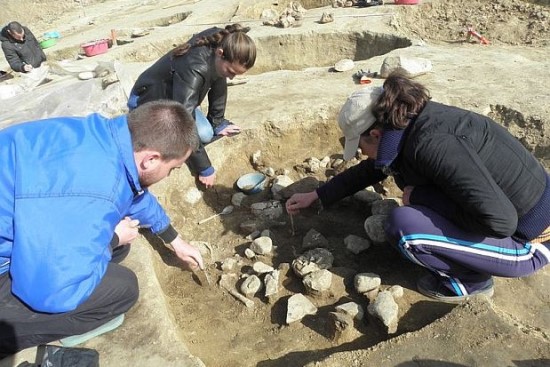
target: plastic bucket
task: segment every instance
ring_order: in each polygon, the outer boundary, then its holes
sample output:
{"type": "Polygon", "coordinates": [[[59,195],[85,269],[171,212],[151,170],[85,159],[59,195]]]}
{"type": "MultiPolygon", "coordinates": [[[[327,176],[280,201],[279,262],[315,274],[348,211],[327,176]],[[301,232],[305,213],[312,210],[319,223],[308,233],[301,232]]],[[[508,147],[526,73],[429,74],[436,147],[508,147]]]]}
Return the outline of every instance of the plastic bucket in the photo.
{"type": "Polygon", "coordinates": [[[261,173],[255,172],[253,173],[249,173],[242,176],[237,180],[237,186],[243,193],[248,194],[253,194],[261,192],[264,188],[266,179],[266,176],[261,173]]]}
{"type": "Polygon", "coordinates": [[[108,49],[108,40],[106,39],[101,39],[103,40],[99,40],[83,44],[81,46],[86,56],[90,57],[93,56],[105,53],[108,49]]]}

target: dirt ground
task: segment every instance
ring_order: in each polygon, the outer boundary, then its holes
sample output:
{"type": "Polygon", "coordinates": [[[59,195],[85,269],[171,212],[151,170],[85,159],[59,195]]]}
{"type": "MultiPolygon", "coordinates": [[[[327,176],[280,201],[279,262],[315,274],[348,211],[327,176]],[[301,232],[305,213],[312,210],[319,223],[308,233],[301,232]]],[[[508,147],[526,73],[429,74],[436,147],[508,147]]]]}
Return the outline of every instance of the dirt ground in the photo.
{"type": "MultiPolygon", "coordinates": [[[[213,160],[219,171],[217,185],[211,190],[202,190],[202,200],[190,206],[185,197],[196,184],[185,172],[154,189],[185,239],[208,242],[213,251],[206,253],[207,272],[214,283],[208,287],[200,277],[181,270],[173,256],[153,238],[145,237],[155,251],[151,257],[155,272],[144,276],[157,278],[163,293],[151,296],[167,306],[165,321],[177,329],[168,341],[160,332],[157,343],[173,345],[175,339],[182,339],[182,346],[208,366],[464,366],[550,366],[550,274],[547,269],[524,279],[498,279],[494,301],[457,307],[430,301],[415,291],[415,281],[424,271],[399,256],[390,246],[379,244],[356,256],[346,250],[342,241],[349,233],[364,237],[363,223],[371,208],[349,198],[322,212],[308,211],[294,219],[294,232],[287,215],[273,223],[264,223],[260,229],[269,228],[276,251],[260,260],[276,268],[302,253],[302,238],[312,227],[324,235],[335,258],[335,274],[341,275],[347,291],[337,296],[312,299],[320,311],[300,322],[286,325],[287,300],[291,295],[304,292],[304,285],[291,273],[285,274],[280,298],[272,304],[260,294],[253,298],[256,307],[250,310],[217,285],[225,258],[238,258],[238,275],[251,273],[252,261],[243,255],[250,242],[240,224],[254,218],[249,208],[252,203],[270,199],[269,190],[246,198],[243,205],[232,213],[198,226],[197,221],[219,211],[231,202],[237,177],[256,168],[251,162],[251,155],[260,149],[264,166],[279,171],[287,170],[294,181],[309,176],[324,182],[343,167],[325,169],[312,174],[303,170],[303,162],[310,157],[336,159],[341,157],[340,135],[333,121],[341,99],[357,86],[341,74],[327,72],[329,57],[350,54],[343,38],[372,29],[411,41],[410,54],[430,58],[448,66],[442,75],[429,74],[422,77],[440,101],[465,107],[487,114],[510,129],[549,169],[550,165],[550,136],[548,84],[536,78],[536,73],[548,74],[550,31],[550,8],[547,1],[530,2],[517,0],[425,1],[420,6],[395,6],[391,3],[367,9],[333,9],[324,1],[306,3],[310,24],[324,11],[335,12],[341,22],[355,16],[355,23],[337,25],[329,35],[305,27],[282,29],[260,25],[258,18],[263,8],[281,9],[289,2],[231,1],[226,3],[203,1],[164,2],[160,1],[21,1],[4,4],[0,23],[17,19],[38,34],[55,29],[63,34],[62,43],[46,52],[52,61],[74,56],[79,44],[96,35],[104,38],[115,27],[123,37],[137,19],[143,24],[157,24],[155,42],[137,39],[101,57],[126,62],[134,77],[152,61],[205,24],[226,24],[232,21],[251,21],[261,49],[257,69],[250,72],[250,83],[230,87],[228,116],[242,123],[246,131],[229,141],[225,138],[211,146],[213,160]],[[349,286],[355,272],[373,272],[381,275],[383,288],[398,284],[406,290],[398,302],[400,319],[397,333],[388,336],[375,322],[356,322],[354,337],[344,341],[332,340],[330,314],[336,305],[354,300],[366,308],[368,301],[349,286]],[[474,38],[467,42],[465,31],[470,25],[490,41],[491,46],[480,46],[474,38]],[[517,75],[528,72],[534,90],[519,89],[517,75]],[[472,93],[462,79],[485,77],[472,93]],[[172,33],[166,19],[183,25],[172,33]],[[304,90],[319,96],[301,99],[304,90]],[[482,93],[483,86],[495,88],[495,93],[482,93]],[[465,65],[463,60],[478,60],[480,65],[465,65]],[[438,46],[429,50],[421,50],[422,43],[438,46]],[[512,78],[502,79],[509,64],[512,78]],[[460,73],[452,72],[454,62],[463,69],[460,73]],[[439,351],[429,350],[429,339],[439,351]],[[364,30],[357,15],[365,17],[364,30]]],[[[146,340],[146,328],[160,322],[151,315],[150,322],[141,304],[133,315],[130,311],[126,323],[141,321],[142,332],[133,334],[123,327],[111,334],[123,345],[132,345],[135,338],[146,340]]],[[[118,356],[106,356],[114,350],[100,343],[87,345],[103,352],[102,365],[118,365],[140,350],[117,348],[118,356]]],[[[357,58],[357,69],[379,65],[386,51],[373,51],[373,59],[357,58]]],[[[386,198],[399,198],[399,192],[387,181],[384,190],[386,198]]],[[[201,365],[195,361],[173,365],[201,365]]],[[[118,345],[106,336],[106,344],[118,345]]],[[[113,108],[124,112],[123,103],[113,108]]],[[[130,365],[150,365],[145,363],[126,362],[130,365]]]]}

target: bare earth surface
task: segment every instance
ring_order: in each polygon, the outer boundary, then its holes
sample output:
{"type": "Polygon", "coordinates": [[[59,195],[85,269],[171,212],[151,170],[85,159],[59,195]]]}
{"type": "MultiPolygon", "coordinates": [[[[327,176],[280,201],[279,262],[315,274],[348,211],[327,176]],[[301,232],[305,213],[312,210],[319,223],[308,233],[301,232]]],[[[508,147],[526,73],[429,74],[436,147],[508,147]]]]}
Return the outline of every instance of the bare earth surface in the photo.
{"type": "MultiPolygon", "coordinates": [[[[309,175],[323,182],[344,167],[328,168],[311,174],[304,165],[306,158],[341,158],[340,136],[334,116],[349,93],[362,87],[351,78],[358,69],[378,71],[386,56],[422,57],[432,61],[433,70],[417,79],[428,86],[434,99],[488,115],[508,128],[550,169],[550,4],[515,0],[474,1],[425,1],[419,6],[397,6],[392,3],[368,8],[331,8],[330,1],[304,2],[307,11],[300,27],[280,28],[262,25],[259,17],[263,9],[283,10],[288,2],[254,1],[79,1],[25,1],[5,3],[0,19],[2,24],[15,19],[30,27],[36,35],[57,29],[63,36],[57,45],[46,50],[50,66],[66,58],[81,66],[116,60],[120,63],[119,82],[103,87],[100,78],[80,82],[74,75],[51,75],[50,81],[23,95],[0,102],[0,127],[25,120],[68,113],[81,115],[96,111],[111,115],[126,112],[124,90],[150,63],[194,33],[212,25],[220,26],[239,21],[251,27],[250,36],[256,40],[259,52],[257,64],[246,77],[247,83],[230,87],[227,117],[245,128],[243,133],[230,139],[222,139],[206,148],[218,172],[216,187],[201,191],[202,199],[192,205],[188,198],[197,186],[186,168],[153,189],[185,239],[208,242],[211,249],[204,256],[212,283],[209,287],[200,276],[182,271],[169,251],[146,233],[135,245],[125,264],[138,274],[142,296],[121,327],[82,346],[99,350],[102,366],[401,366],[550,366],[550,271],[548,267],[530,277],[519,279],[497,278],[494,298],[455,306],[432,301],[415,292],[415,281],[424,271],[398,256],[387,244],[376,245],[356,256],[345,249],[343,240],[349,233],[364,237],[363,222],[371,210],[353,200],[345,200],[329,210],[307,212],[294,218],[294,232],[286,215],[276,223],[264,223],[262,229],[269,227],[276,251],[260,260],[275,267],[291,262],[301,252],[302,238],[312,227],[325,236],[335,257],[334,271],[344,288],[339,294],[311,299],[320,311],[296,323],[286,325],[287,300],[291,295],[305,292],[302,283],[292,273],[284,274],[279,299],[271,303],[259,293],[253,298],[254,308],[247,308],[217,285],[224,259],[238,258],[237,275],[250,273],[253,262],[243,255],[250,242],[240,224],[253,218],[249,205],[270,198],[269,190],[248,197],[233,213],[200,225],[196,223],[230,205],[237,177],[258,168],[251,163],[251,155],[261,150],[261,166],[286,171],[296,181],[309,175]],[[369,301],[350,288],[350,279],[360,271],[380,274],[383,288],[400,284],[405,293],[398,301],[400,319],[397,333],[389,335],[370,319],[355,323],[354,331],[344,339],[332,339],[330,314],[338,304],[353,300],[366,308],[369,301]],[[105,54],[75,61],[82,42],[109,37],[114,29],[120,42],[105,54]],[[355,69],[341,73],[330,70],[336,61],[345,58],[355,59],[355,69]],[[490,46],[466,39],[465,30],[470,25],[490,41],[490,46]],[[336,21],[324,25],[318,22],[323,12],[332,12],[336,21]],[[131,38],[132,31],[147,30],[144,37],[131,38]],[[70,97],[85,95],[75,103],[70,97]]],[[[0,367],[16,366],[23,360],[33,361],[34,348],[0,362],[0,367]]],[[[388,197],[400,198],[389,181],[385,186],[388,197]]],[[[373,79],[373,85],[382,85],[383,79],[373,79]]]]}

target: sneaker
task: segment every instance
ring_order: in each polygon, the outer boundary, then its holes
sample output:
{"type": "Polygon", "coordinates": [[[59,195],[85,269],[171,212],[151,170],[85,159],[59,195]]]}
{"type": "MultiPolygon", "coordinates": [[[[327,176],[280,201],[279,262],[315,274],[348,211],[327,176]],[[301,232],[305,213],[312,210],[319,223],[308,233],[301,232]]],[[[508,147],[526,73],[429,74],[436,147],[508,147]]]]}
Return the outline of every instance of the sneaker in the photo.
{"type": "Polygon", "coordinates": [[[493,295],[494,291],[493,280],[489,279],[482,287],[466,295],[457,295],[445,286],[441,280],[432,275],[427,275],[420,278],[417,282],[417,288],[420,293],[430,298],[449,303],[460,303],[474,297],[482,295],[489,297],[493,295]]]}
{"type": "Polygon", "coordinates": [[[108,322],[102,325],[95,329],[83,334],[71,336],[61,339],[60,338],[60,343],[65,347],[72,347],[85,342],[95,337],[113,330],[120,326],[124,320],[124,314],[121,314],[108,322]]]}

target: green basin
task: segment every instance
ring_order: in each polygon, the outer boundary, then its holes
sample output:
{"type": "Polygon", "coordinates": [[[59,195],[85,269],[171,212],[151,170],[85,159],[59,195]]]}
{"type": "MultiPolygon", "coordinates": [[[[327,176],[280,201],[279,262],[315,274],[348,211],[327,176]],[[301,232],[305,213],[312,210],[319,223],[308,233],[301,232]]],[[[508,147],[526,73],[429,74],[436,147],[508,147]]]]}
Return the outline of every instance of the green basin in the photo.
{"type": "Polygon", "coordinates": [[[50,39],[46,39],[40,42],[39,44],[42,49],[45,49],[53,46],[57,43],[58,39],[56,38],[48,38],[50,39]]]}

